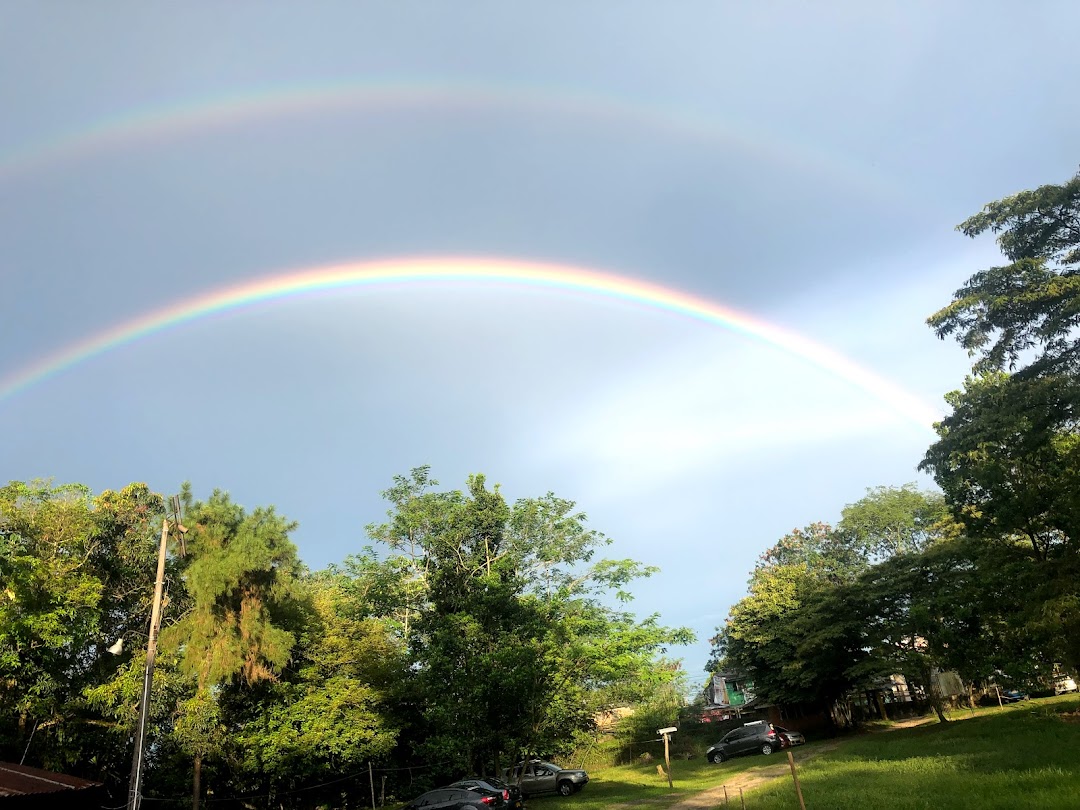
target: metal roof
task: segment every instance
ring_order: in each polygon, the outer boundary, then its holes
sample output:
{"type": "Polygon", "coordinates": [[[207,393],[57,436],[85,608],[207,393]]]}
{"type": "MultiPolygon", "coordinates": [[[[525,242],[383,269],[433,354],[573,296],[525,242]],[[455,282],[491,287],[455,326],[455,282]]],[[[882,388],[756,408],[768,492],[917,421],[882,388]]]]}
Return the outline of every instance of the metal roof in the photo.
{"type": "Polygon", "coordinates": [[[56,792],[66,790],[81,790],[100,786],[100,783],[76,777],[12,763],[0,762],[0,797],[56,792]]]}

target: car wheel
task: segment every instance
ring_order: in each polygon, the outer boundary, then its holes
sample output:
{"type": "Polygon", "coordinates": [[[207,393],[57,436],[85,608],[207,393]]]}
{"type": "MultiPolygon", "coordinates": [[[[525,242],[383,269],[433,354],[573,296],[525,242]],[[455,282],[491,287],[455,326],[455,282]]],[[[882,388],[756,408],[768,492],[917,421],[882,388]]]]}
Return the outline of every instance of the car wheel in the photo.
{"type": "Polygon", "coordinates": [[[710,753],[708,757],[709,761],[714,764],[718,764],[722,763],[725,759],[725,755],[720,751],[715,751],[710,753]]]}
{"type": "Polygon", "coordinates": [[[558,783],[558,791],[561,796],[570,796],[574,791],[574,787],[572,783],[564,780],[558,783]]]}
{"type": "Polygon", "coordinates": [[[773,745],[767,741],[761,746],[761,750],[762,754],[766,755],[770,755],[773,753],[774,749],[773,745]]]}

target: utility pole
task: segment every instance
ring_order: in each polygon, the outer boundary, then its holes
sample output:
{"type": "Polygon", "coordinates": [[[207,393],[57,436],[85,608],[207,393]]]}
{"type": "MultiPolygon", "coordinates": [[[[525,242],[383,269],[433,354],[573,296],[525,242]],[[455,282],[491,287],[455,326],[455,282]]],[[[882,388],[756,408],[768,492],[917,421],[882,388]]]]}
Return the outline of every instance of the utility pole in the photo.
{"type": "MultiPolygon", "coordinates": [[[[157,644],[157,636],[160,626],[165,567],[170,526],[168,518],[163,518],[160,541],[146,660],[141,701],[129,787],[128,810],[140,810],[142,798],[141,789],[144,767],[144,749],[157,644]]],[[[175,526],[181,534],[181,543],[187,530],[180,523],[179,499],[174,497],[173,501],[175,510],[175,526]]]]}

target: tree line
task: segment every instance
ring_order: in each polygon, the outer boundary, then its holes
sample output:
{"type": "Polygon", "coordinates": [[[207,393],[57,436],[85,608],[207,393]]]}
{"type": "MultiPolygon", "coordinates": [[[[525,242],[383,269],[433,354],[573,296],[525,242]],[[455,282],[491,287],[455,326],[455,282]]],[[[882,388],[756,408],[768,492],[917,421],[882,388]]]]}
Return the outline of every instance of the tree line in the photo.
{"type": "MultiPolygon", "coordinates": [[[[645,698],[681,676],[664,654],[669,646],[692,641],[690,630],[663,626],[657,615],[639,619],[626,608],[633,582],[656,571],[632,560],[603,558],[609,539],[594,529],[573,502],[551,494],[510,502],[481,475],[471,476],[464,490],[440,490],[425,466],[393,479],[386,522],[367,526],[365,547],[322,571],[305,568],[290,537],[296,525],[270,507],[247,511],[220,490],[200,502],[186,484],[180,494],[185,532],[170,539],[162,627],[149,710],[145,795],[152,798],[220,801],[233,798],[248,806],[307,807],[380,796],[405,798],[466,774],[490,774],[526,754],[556,755],[572,750],[592,728],[596,713],[645,698]]],[[[126,794],[143,679],[158,539],[167,504],[143,483],[94,495],[84,486],[14,481],[0,489],[0,758],[102,780],[121,804],[126,794]]]]}
{"type": "Polygon", "coordinates": [[[832,704],[897,672],[925,693],[943,721],[941,697],[930,687],[934,671],[954,671],[969,684],[989,683],[1048,688],[1056,671],[1076,674],[1080,668],[1080,338],[1080,182],[1079,174],[1063,184],[1042,186],[995,201],[957,227],[969,238],[993,233],[1007,263],[976,272],[928,322],[940,338],[954,337],[975,361],[961,389],[945,395],[951,412],[935,425],[937,436],[918,468],[932,475],[941,493],[921,491],[914,485],[878,488],[844,509],[838,525],[817,524],[791,533],[762,555],[750,578],[748,595],[734,606],[715,637],[708,670],[731,669],[753,674],[756,691],[767,702],[832,704]]]}

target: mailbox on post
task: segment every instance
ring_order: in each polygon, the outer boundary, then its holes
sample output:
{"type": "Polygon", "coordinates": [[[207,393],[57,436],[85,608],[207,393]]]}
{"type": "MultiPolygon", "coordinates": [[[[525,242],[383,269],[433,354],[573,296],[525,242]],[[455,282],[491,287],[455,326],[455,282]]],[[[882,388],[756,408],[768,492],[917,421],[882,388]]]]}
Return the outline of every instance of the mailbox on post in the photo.
{"type": "Polygon", "coordinates": [[[668,728],[659,729],[657,733],[663,737],[665,753],[665,765],[667,773],[667,779],[669,783],[669,789],[673,789],[670,764],[669,743],[671,734],[677,732],[677,727],[666,727],[668,728]]]}

